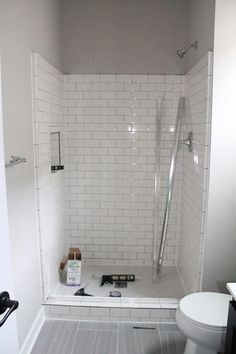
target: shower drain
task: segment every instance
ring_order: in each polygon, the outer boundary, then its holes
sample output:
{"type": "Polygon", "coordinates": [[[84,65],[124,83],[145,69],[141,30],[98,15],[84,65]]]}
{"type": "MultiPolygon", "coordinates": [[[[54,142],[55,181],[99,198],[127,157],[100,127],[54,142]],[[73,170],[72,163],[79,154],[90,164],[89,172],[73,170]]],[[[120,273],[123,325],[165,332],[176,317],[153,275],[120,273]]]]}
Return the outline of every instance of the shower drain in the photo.
{"type": "Polygon", "coordinates": [[[125,281],[116,281],[115,284],[115,288],[127,288],[127,282],[125,281]]]}
{"type": "Polygon", "coordinates": [[[134,329],[149,330],[156,330],[156,327],[150,327],[136,326],[131,327],[134,329]]]}

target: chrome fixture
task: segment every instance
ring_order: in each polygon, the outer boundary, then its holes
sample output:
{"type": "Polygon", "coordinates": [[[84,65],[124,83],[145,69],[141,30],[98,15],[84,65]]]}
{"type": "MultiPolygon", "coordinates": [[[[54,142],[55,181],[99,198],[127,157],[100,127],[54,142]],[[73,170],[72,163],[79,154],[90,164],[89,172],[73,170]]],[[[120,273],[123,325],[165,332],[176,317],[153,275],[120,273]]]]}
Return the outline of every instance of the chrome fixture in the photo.
{"type": "Polygon", "coordinates": [[[26,158],[24,158],[17,156],[11,156],[10,159],[9,163],[5,164],[5,167],[9,167],[14,165],[27,162],[26,158]]]}
{"type": "Polygon", "coordinates": [[[154,197],[154,237],[153,258],[152,275],[152,279],[155,284],[158,281],[157,276],[157,272],[158,252],[159,230],[159,215],[160,209],[159,211],[160,195],[160,153],[161,145],[160,147],[161,137],[161,127],[162,105],[163,101],[160,97],[156,102],[156,111],[155,122],[156,128],[155,151],[155,185],[154,190],[155,188],[154,197]]]}
{"type": "Polygon", "coordinates": [[[192,43],[188,45],[187,45],[184,47],[180,49],[176,50],[177,55],[181,58],[183,58],[183,57],[189,49],[193,47],[194,49],[195,47],[195,51],[198,47],[198,41],[196,41],[192,43]]]}
{"type": "Polygon", "coordinates": [[[184,105],[185,107],[185,99],[184,97],[180,97],[178,109],[177,122],[176,120],[175,139],[172,154],[172,156],[169,175],[168,190],[164,217],[162,230],[161,241],[159,250],[159,254],[157,268],[157,275],[161,270],[162,263],[163,261],[164,251],[167,233],[168,225],[172,196],[173,188],[174,184],[174,180],[176,168],[179,145],[181,127],[184,105]]]}
{"type": "Polygon", "coordinates": [[[193,146],[192,148],[193,140],[193,133],[191,130],[188,134],[188,137],[184,140],[182,142],[183,145],[187,146],[188,151],[191,152],[193,151],[193,146]]]}

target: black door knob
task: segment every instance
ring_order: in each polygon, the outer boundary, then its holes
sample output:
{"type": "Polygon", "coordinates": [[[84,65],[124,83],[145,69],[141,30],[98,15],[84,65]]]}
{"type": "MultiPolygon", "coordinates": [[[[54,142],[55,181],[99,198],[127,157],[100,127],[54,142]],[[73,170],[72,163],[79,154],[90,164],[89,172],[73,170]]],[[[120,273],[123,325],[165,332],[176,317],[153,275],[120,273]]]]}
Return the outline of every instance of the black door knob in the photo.
{"type": "Polygon", "coordinates": [[[4,292],[0,293],[0,314],[2,314],[8,309],[9,309],[5,315],[0,321],[0,327],[5,323],[7,319],[13,311],[17,309],[19,305],[18,301],[12,300],[11,300],[8,292],[4,292]]]}

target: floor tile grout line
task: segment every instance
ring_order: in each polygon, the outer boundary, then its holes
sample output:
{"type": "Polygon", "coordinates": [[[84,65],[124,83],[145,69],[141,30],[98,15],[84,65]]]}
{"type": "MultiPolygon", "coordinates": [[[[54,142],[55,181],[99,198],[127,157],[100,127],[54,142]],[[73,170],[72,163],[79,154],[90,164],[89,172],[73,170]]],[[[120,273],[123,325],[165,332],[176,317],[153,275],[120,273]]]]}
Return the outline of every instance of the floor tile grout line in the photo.
{"type": "Polygon", "coordinates": [[[73,354],[74,349],[76,340],[80,325],[80,321],[79,323],[78,321],[76,331],[75,333],[74,342],[72,346],[71,353],[72,354],[73,354]]]}
{"type": "Polygon", "coordinates": [[[53,326],[55,326],[55,332],[54,332],[52,337],[53,337],[51,341],[50,340],[50,345],[48,349],[47,347],[47,352],[50,353],[50,352],[53,348],[55,344],[55,339],[57,335],[58,332],[59,334],[60,330],[60,328],[61,322],[59,326],[56,326],[56,322],[54,320],[53,322],[53,326]]]}
{"type": "Polygon", "coordinates": [[[119,338],[120,326],[120,322],[118,322],[117,338],[116,351],[116,353],[114,354],[120,354],[118,353],[119,349],[119,338]]]}
{"type": "Polygon", "coordinates": [[[163,353],[162,342],[160,329],[160,326],[158,323],[158,334],[160,342],[160,344],[161,354],[165,354],[163,353]]]}
{"type": "MultiPolygon", "coordinates": [[[[39,335],[38,335],[33,347],[30,353],[31,354],[33,354],[35,349],[35,347],[36,349],[39,342],[40,344],[40,349],[41,350],[37,351],[41,353],[43,349],[45,343],[45,340],[46,342],[48,338],[49,340],[51,330],[49,327],[47,332],[46,330],[46,335],[44,337],[44,343],[41,339],[40,335],[42,330],[41,328],[39,335]]],[[[49,320],[45,325],[44,323],[42,328],[44,327],[44,328],[50,326],[49,320]]]]}

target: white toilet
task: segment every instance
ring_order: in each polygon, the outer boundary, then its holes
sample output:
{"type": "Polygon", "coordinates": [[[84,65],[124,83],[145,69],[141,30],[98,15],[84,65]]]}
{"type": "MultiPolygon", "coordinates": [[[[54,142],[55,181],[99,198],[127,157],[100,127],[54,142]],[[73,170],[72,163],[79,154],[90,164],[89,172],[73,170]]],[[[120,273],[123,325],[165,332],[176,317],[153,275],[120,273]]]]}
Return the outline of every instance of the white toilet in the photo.
{"type": "Polygon", "coordinates": [[[201,292],[199,293],[195,293],[185,296],[180,302],[176,315],[176,320],[180,329],[187,338],[186,348],[185,349],[184,354],[216,354],[224,351],[224,350],[229,302],[232,298],[232,296],[218,293],[208,292],[201,292]]]}

